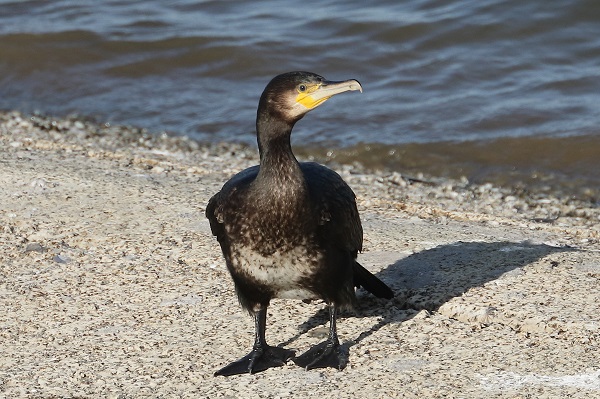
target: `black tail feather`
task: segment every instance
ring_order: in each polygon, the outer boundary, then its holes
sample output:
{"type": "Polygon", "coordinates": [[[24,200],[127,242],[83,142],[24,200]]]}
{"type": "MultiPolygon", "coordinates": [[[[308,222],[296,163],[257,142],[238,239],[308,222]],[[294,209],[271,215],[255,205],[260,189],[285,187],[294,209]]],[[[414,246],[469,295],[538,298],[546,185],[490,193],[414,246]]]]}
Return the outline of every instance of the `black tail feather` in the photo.
{"type": "Polygon", "coordinates": [[[374,275],[357,262],[355,262],[353,267],[354,279],[354,285],[357,287],[362,287],[377,297],[382,298],[389,299],[393,298],[394,294],[392,290],[387,285],[374,275]]]}

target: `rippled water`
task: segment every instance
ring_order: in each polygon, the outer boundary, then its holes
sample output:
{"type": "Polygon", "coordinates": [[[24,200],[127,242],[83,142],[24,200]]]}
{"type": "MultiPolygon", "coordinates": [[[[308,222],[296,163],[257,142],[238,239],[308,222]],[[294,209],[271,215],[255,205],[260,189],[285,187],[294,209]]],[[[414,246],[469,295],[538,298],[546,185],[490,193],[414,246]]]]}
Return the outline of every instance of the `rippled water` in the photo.
{"type": "Polygon", "coordinates": [[[156,132],[164,130],[202,140],[233,140],[253,143],[256,106],[264,85],[276,74],[297,69],[313,71],[333,80],[356,78],[364,85],[364,94],[350,93],[334,98],[298,123],[293,138],[315,154],[329,153],[347,161],[359,160],[375,167],[385,167],[409,173],[420,172],[449,176],[465,175],[473,181],[516,182],[588,194],[600,188],[600,2],[595,0],[477,1],[458,0],[445,2],[422,0],[370,2],[368,7],[335,0],[294,3],[269,1],[52,1],[0,1],[0,108],[65,115],[73,112],[116,123],[135,124],[156,132]]]}

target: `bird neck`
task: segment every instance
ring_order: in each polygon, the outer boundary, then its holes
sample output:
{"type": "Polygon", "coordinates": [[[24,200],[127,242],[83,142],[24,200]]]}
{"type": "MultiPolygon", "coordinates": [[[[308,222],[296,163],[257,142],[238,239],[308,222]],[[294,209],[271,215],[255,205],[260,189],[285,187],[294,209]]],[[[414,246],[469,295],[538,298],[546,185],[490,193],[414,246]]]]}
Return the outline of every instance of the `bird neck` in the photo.
{"type": "Polygon", "coordinates": [[[290,138],[293,125],[278,119],[271,119],[261,118],[257,120],[257,134],[260,159],[260,170],[257,179],[274,180],[283,180],[288,183],[295,182],[303,182],[303,176],[299,164],[292,151],[291,146],[290,138]]]}
{"type": "Polygon", "coordinates": [[[257,121],[257,130],[260,159],[259,173],[253,183],[249,194],[249,198],[267,209],[269,214],[263,216],[263,223],[274,226],[281,224],[284,219],[289,225],[297,226],[293,230],[300,232],[300,228],[311,216],[306,206],[308,199],[308,187],[299,163],[292,152],[290,141],[291,132],[293,125],[287,124],[279,119],[269,121],[257,121]]]}

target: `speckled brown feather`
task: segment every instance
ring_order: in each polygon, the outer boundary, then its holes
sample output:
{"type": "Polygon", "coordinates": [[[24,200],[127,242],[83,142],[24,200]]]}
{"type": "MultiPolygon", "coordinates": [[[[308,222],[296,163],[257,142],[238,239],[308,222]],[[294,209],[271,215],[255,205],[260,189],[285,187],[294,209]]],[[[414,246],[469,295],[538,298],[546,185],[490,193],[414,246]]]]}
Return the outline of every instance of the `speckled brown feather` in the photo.
{"type": "Polygon", "coordinates": [[[305,113],[298,113],[297,104],[292,104],[299,82],[323,82],[323,78],[313,74],[300,72],[281,75],[273,79],[262,94],[257,113],[257,131],[261,163],[232,177],[209,202],[206,212],[213,232],[220,244],[242,306],[252,313],[268,304],[273,297],[308,299],[320,298],[338,307],[352,306],[356,300],[354,286],[362,286],[377,296],[389,298],[393,295],[387,286],[356,262],[356,256],[362,248],[362,229],[353,191],[336,172],[316,163],[298,163],[291,150],[290,137],[293,126],[305,113]]]}

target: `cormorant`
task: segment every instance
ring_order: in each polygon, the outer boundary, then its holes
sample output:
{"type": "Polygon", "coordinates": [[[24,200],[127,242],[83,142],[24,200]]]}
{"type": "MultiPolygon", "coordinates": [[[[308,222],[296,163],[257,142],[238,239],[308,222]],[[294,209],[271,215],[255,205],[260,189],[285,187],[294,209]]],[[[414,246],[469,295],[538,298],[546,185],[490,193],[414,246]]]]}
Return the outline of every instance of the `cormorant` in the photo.
{"type": "Polygon", "coordinates": [[[258,372],[283,364],[294,356],[294,351],[268,345],[265,338],[267,308],[272,298],[321,299],[327,303],[330,311],[330,327],[328,339],[293,360],[304,368],[335,367],[343,370],[347,360],[340,346],[336,330],[337,309],[353,306],[356,301],[355,288],[361,286],[378,297],[393,298],[391,289],[356,261],[357,254],[362,248],[362,228],[353,192],[337,173],[317,163],[297,161],[291,149],[290,136],[294,124],[308,112],[336,94],[363,89],[357,80],[331,82],[316,74],[307,72],[291,72],[274,77],[262,93],[258,106],[256,124],[260,164],[237,173],[210,200],[206,209],[212,232],[218,239],[240,303],[255,319],[255,344],[249,354],[217,371],[215,375],[229,375],[258,372]]]}

